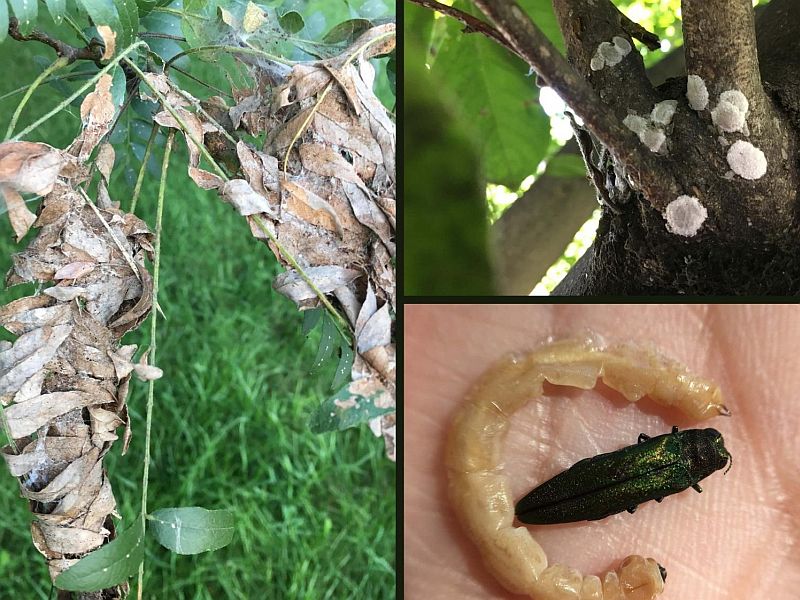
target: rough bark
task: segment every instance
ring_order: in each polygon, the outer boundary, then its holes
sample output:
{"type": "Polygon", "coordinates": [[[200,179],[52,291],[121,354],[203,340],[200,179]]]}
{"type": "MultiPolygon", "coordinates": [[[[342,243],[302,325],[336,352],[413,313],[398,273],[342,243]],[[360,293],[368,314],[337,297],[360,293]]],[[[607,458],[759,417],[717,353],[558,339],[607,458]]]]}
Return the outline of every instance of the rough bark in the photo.
{"type": "MultiPolygon", "coordinates": [[[[499,293],[507,295],[527,295],[561,254],[574,237],[575,233],[597,207],[596,191],[585,177],[569,179],[551,177],[545,173],[504,213],[492,227],[491,238],[492,253],[495,258],[496,279],[499,293]]],[[[685,69],[684,51],[681,45],[646,71],[652,85],[660,85],[669,78],[679,76],[685,69]]],[[[580,153],[574,139],[561,148],[559,155],[580,153]]]]}
{"type": "MultiPolygon", "coordinates": [[[[761,71],[755,54],[752,9],[748,0],[700,2],[684,1],[683,12],[689,74],[701,74],[708,86],[710,101],[706,110],[695,111],[687,104],[685,77],[669,80],[655,90],[655,100],[676,99],[677,111],[668,132],[667,152],[657,155],[661,169],[669,173],[663,188],[673,188],[669,194],[654,194],[644,186],[633,184],[635,193],[617,215],[605,210],[595,244],[554,293],[573,295],[670,294],[796,294],[800,288],[797,224],[798,164],[797,160],[798,108],[798,38],[800,34],[800,6],[791,0],[772,0],[759,19],[758,51],[761,55],[761,71]],[[697,197],[709,214],[695,236],[676,235],[667,229],[664,215],[665,205],[679,194],[697,197]],[[720,92],[732,89],[741,90],[750,102],[746,130],[724,133],[712,121],[709,110],[717,104],[720,92]],[[766,175],[750,180],[731,173],[727,155],[731,142],[745,140],[763,151],[767,162],[766,175]]],[[[598,34],[575,25],[583,21],[595,23],[597,15],[607,15],[611,2],[586,3],[569,0],[554,1],[572,64],[580,66],[593,56],[598,34]]],[[[587,73],[587,79],[607,105],[618,106],[625,94],[606,82],[613,74],[597,77],[597,72],[587,73]]],[[[633,104],[633,110],[646,117],[647,112],[633,104]]],[[[625,167],[624,157],[614,156],[625,167]]]]}

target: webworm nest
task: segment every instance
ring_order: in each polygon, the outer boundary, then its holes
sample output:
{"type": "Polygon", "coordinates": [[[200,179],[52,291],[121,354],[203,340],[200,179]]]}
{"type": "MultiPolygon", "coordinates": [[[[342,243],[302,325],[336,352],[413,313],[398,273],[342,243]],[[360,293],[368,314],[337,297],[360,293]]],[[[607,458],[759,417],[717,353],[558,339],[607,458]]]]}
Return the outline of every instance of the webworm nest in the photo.
{"type": "Polygon", "coordinates": [[[525,527],[514,527],[514,504],[501,455],[511,416],[530,401],[542,395],[544,382],[583,389],[592,389],[599,379],[633,403],[645,396],[664,406],[674,406],[693,419],[703,420],[729,412],[722,403],[721,390],[713,382],[689,373],[686,367],[652,350],[627,344],[605,345],[593,335],[585,339],[569,339],[548,343],[528,353],[507,356],[487,370],[473,386],[455,415],[446,445],[446,463],[449,479],[449,492],[453,508],[468,535],[477,546],[489,571],[511,592],[528,595],[535,600],[650,600],[663,591],[664,582],[656,560],[635,555],[626,557],[616,570],[606,573],[602,579],[594,575],[585,576],[575,569],[559,564],[549,566],[545,552],[525,527]]]}

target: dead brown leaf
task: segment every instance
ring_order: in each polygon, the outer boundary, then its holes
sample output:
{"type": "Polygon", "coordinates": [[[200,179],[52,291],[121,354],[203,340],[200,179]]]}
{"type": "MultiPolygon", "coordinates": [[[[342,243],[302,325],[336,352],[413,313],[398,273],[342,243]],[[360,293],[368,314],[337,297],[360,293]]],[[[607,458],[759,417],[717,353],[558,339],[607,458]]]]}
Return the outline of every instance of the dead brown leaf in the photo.
{"type": "Polygon", "coordinates": [[[0,194],[4,197],[11,225],[14,231],[16,241],[19,242],[27,233],[30,228],[36,220],[36,215],[28,209],[25,202],[20,194],[16,190],[0,184],[0,194]]]}
{"type": "Polygon", "coordinates": [[[300,185],[288,180],[283,182],[285,208],[298,217],[310,223],[336,232],[340,237],[344,236],[342,225],[335,211],[328,202],[310,190],[306,189],[300,185]]]}
{"type": "Polygon", "coordinates": [[[103,55],[102,55],[101,60],[107,61],[114,57],[116,49],[116,41],[117,33],[108,26],[106,25],[98,25],[97,30],[103,40],[105,46],[103,55]]]}
{"type": "MultiPolygon", "coordinates": [[[[352,281],[361,275],[360,271],[337,266],[321,266],[304,269],[306,274],[319,290],[325,293],[331,292],[335,289],[352,281]]],[[[272,284],[274,289],[299,304],[304,301],[317,298],[316,293],[302,278],[299,274],[293,271],[287,271],[277,276],[272,284]]]]}

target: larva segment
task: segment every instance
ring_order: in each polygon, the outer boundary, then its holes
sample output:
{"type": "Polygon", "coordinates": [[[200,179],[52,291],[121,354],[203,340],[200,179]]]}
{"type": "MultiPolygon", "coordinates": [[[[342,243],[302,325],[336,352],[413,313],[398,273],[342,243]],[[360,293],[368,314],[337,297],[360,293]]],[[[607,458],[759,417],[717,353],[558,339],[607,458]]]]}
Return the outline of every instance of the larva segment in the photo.
{"type": "Polygon", "coordinates": [[[541,395],[543,382],[586,389],[594,388],[598,378],[634,403],[646,395],[664,406],[674,406],[692,418],[704,420],[726,412],[718,385],[689,373],[686,367],[649,349],[623,344],[606,347],[598,337],[590,336],[582,340],[568,339],[548,343],[526,354],[516,354],[503,358],[480,377],[455,415],[446,446],[446,463],[449,475],[449,491],[454,510],[469,536],[479,549],[488,569],[508,591],[527,595],[535,600],[651,600],[663,591],[663,581],[657,562],[634,554],[622,561],[619,568],[602,577],[583,576],[575,569],[559,564],[548,567],[546,554],[527,529],[513,526],[514,506],[508,481],[503,473],[502,450],[511,415],[529,401],[541,395]]]}

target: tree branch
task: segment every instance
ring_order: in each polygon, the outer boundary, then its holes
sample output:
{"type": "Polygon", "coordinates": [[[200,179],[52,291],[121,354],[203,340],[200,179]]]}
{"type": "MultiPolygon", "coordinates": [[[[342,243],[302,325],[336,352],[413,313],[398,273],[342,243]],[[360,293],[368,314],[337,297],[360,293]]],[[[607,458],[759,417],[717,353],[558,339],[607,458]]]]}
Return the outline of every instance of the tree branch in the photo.
{"type": "Polygon", "coordinates": [[[760,80],[753,9],[751,0],[681,0],[682,24],[688,73],[700,76],[706,83],[712,98],[727,90],[737,89],[747,96],[752,111],[761,118],[767,110],[767,99],[760,80]]]}
{"type": "Polygon", "coordinates": [[[677,187],[673,179],[666,175],[651,152],[642,152],[642,146],[637,137],[622,124],[621,120],[610,107],[606,105],[583,77],[578,74],[514,0],[474,0],[477,7],[493,21],[497,29],[547,84],[555,90],[584,122],[586,126],[604,146],[608,148],[616,158],[624,164],[635,186],[652,202],[664,206],[677,196],[677,187]]]}
{"type": "MultiPolygon", "coordinates": [[[[496,258],[496,277],[499,293],[509,295],[526,295],[545,274],[548,269],[564,251],[578,229],[590,216],[597,205],[594,189],[584,177],[568,178],[553,177],[545,171],[524,194],[513,203],[493,225],[491,238],[493,251],[496,258]]],[[[655,85],[659,85],[669,78],[681,76],[685,71],[683,47],[679,46],[671,51],[665,58],[647,70],[648,79],[655,85]]],[[[559,156],[578,154],[578,144],[572,139],[560,151],[559,156]]],[[[574,265],[566,278],[577,278],[580,272],[574,265]]],[[[586,254],[594,252],[591,247],[586,254]]]]}
{"type": "Polygon", "coordinates": [[[495,29],[489,24],[461,10],[440,3],[435,0],[406,0],[423,7],[427,8],[448,16],[459,21],[465,25],[464,33],[471,33],[476,32],[482,34],[497,42],[515,54],[519,56],[515,48],[495,29]]]}
{"type": "Polygon", "coordinates": [[[657,38],[625,17],[610,0],[595,0],[591,5],[584,0],[553,0],[554,10],[564,37],[568,59],[580,73],[585,73],[592,87],[602,100],[614,110],[616,118],[620,122],[632,111],[642,114],[649,114],[654,104],[661,99],[657,97],[646,75],[642,56],[633,50],[632,37],[646,37],[646,33],[659,43],[657,38]],[[617,64],[603,66],[598,69],[592,66],[593,59],[600,53],[601,48],[620,38],[629,45],[630,50],[617,64]]]}
{"type": "Polygon", "coordinates": [[[8,32],[9,36],[18,41],[37,41],[45,44],[53,48],[59,56],[66,57],[70,64],[78,60],[89,60],[96,63],[101,60],[103,53],[103,44],[97,40],[93,39],[86,47],[82,48],[75,47],[52,37],[46,33],[33,29],[29,35],[23,35],[19,30],[19,23],[17,18],[13,17],[9,19],[8,32]]]}

